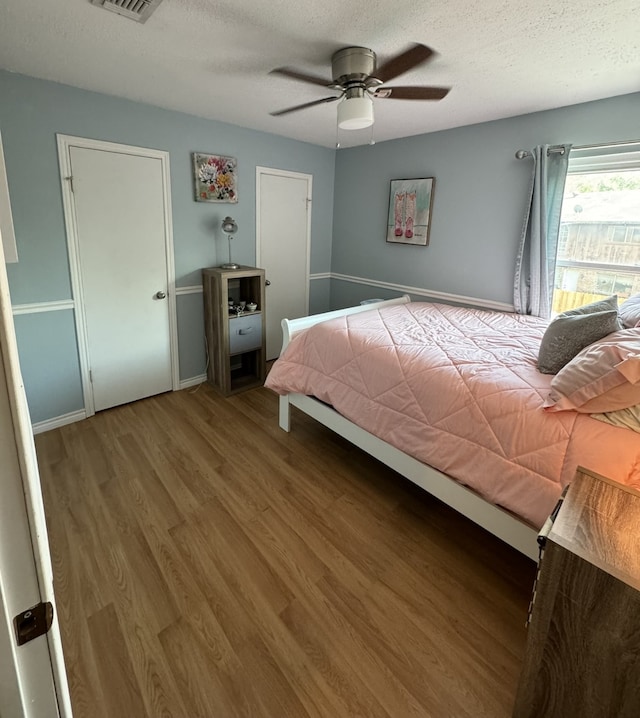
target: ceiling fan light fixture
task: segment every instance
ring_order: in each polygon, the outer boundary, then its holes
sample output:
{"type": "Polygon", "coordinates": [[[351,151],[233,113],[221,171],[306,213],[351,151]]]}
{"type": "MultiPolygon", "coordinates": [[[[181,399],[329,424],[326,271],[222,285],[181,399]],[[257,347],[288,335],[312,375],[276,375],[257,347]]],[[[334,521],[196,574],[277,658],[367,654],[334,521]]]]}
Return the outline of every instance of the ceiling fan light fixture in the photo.
{"type": "Polygon", "coordinates": [[[370,126],[374,123],[373,106],[373,101],[369,96],[357,97],[347,98],[340,102],[338,106],[337,114],[338,128],[345,130],[355,130],[365,128],[370,126]]]}

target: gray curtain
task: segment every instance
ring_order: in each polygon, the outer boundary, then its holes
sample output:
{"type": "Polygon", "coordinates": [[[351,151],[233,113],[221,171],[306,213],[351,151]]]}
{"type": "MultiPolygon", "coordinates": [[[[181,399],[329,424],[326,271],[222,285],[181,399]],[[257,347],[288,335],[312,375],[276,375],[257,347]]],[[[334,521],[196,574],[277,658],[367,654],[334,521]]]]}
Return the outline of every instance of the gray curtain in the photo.
{"type": "MultiPolygon", "coordinates": [[[[531,150],[531,157],[524,160],[532,162],[533,166],[527,206],[525,213],[517,261],[514,288],[514,306],[517,313],[546,317],[550,317],[553,292],[561,209],[571,145],[562,145],[564,152],[556,151],[549,152],[549,145],[540,145],[531,150]]],[[[554,146],[555,151],[561,146],[554,146]]]]}

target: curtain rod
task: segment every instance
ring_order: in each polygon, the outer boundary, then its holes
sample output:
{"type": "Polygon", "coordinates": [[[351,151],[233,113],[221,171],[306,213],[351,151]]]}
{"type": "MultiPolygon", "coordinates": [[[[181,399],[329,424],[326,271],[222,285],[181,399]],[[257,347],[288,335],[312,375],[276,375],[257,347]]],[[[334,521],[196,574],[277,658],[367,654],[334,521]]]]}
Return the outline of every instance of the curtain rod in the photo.
{"type": "MultiPolygon", "coordinates": [[[[531,157],[532,153],[529,151],[521,149],[516,151],[515,156],[517,160],[523,159],[527,157],[531,157]]],[[[547,151],[547,155],[551,154],[556,153],[564,154],[564,147],[558,146],[550,146],[547,151]]]]}
{"type": "MultiPolygon", "coordinates": [[[[623,141],[621,142],[607,143],[595,144],[591,145],[573,146],[572,150],[594,149],[611,147],[615,147],[623,145],[633,145],[638,143],[636,142],[623,141]]],[[[515,152],[515,157],[520,160],[532,156],[531,151],[520,149],[515,152]]],[[[564,154],[564,146],[550,146],[548,149],[547,154],[556,153],[564,154]]]]}

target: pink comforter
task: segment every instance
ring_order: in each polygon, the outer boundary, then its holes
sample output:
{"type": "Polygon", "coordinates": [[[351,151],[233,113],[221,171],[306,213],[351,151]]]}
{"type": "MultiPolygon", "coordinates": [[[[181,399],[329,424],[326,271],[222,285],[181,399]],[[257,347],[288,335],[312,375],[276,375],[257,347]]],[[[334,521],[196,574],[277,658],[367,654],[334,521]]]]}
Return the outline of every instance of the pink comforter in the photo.
{"type": "Polygon", "coordinates": [[[421,461],[471,487],[489,501],[514,512],[535,527],[541,526],[553,507],[563,487],[571,481],[579,465],[640,489],[640,434],[606,424],[576,412],[546,413],[542,408],[552,377],[537,372],[536,358],[547,321],[521,315],[483,311],[428,303],[410,303],[365,312],[317,324],[294,338],[269,373],[266,386],[281,394],[294,392],[315,396],[361,427],[421,461]]]}

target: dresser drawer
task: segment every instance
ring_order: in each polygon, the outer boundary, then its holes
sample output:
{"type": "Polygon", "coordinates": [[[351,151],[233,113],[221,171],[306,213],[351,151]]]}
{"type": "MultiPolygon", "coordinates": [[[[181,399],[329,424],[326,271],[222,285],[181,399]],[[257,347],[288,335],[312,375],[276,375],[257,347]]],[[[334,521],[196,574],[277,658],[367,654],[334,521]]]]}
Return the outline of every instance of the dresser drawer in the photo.
{"type": "Polygon", "coordinates": [[[262,313],[229,318],[229,354],[235,354],[260,348],[262,345],[262,313]]]}

